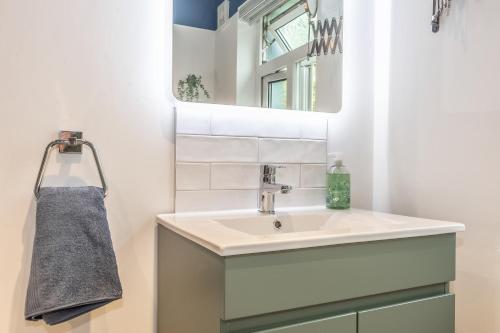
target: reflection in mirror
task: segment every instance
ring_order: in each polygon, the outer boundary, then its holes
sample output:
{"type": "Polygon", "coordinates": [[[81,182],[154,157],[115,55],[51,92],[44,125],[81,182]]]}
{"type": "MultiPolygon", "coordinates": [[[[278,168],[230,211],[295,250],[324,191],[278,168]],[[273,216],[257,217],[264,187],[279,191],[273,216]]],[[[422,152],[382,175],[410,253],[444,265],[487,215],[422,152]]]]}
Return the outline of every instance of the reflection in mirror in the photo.
{"type": "Polygon", "coordinates": [[[295,110],[326,112],[338,112],[342,104],[342,44],[343,0],[174,0],[173,55],[173,78],[174,96],[184,101],[295,110]]]}

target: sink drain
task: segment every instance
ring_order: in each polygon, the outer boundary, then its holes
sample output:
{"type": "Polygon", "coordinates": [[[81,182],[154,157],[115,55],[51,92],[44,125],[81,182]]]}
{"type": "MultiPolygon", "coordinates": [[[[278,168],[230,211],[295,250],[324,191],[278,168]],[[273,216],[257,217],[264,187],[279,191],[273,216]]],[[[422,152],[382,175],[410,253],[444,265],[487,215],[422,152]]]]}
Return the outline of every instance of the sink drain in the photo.
{"type": "Polygon", "coordinates": [[[282,225],[282,224],[279,220],[275,220],[273,223],[275,228],[277,229],[281,229],[282,225]]]}

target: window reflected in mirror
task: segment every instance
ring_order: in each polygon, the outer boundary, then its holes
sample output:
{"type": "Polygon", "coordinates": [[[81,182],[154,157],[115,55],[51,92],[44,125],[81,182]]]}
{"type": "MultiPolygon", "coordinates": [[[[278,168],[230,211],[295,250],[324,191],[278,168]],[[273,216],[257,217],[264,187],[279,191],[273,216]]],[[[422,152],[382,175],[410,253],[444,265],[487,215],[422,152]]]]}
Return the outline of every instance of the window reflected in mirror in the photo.
{"type": "Polygon", "coordinates": [[[289,107],[287,92],[288,83],[287,78],[286,71],[282,71],[275,74],[268,75],[262,79],[262,83],[263,99],[262,106],[267,108],[280,109],[288,109],[289,107]]]}

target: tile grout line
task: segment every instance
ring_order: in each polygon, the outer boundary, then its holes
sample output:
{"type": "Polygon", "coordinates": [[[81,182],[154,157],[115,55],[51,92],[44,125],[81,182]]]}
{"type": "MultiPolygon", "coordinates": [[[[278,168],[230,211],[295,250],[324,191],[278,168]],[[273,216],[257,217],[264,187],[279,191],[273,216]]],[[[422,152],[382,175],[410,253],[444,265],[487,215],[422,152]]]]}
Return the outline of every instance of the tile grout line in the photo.
{"type": "Polygon", "coordinates": [[[208,185],[209,191],[212,190],[212,163],[209,163],[209,177],[208,182],[209,180],[209,187],[208,185]]]}
{"type": "Polygon", "coordinates": [[[258,141],[257,148],[257,160],[259,165],[261,165],[262,161],[261,163],[261,138],[257,138],[257,143],[258,141]]]}
{"type": "Polygon", "coordinates": [[[263,137],[259,136],[239,135],[241,136],[235,135],[220,135],[206,134],[184,133],[176,133],[176,135],[186,137],[197,137],[220,138],[224,138],[247,139],[257,139],[268,140],[285,141],[289,141],[296,140],[310,142],[325,142],[328,140],[324,139],[299,138],[295,137],[263,137]]]}
{"type": "Polygon", "coordinates": [[[301,164],[303,163],[299,164],[299,188],[302,188],[302,181],[303,177],[302,173],[303,171],[303,167],[302,169],[303,164],[301,164]]]}
{"type": "MultiPolygon", "coordinates": [[[[258,191],[258,187],[254,188],[235,188],[215,189],[211,190],[207,189],[207,190],[194,189],[190,190],[190,189],[179,190],[176,192],[210,192],[239,191],[258,191]]],[[[326,189],[326,187],[301,187],[296,189],[305,190],[317,190],[326,189]]]]}

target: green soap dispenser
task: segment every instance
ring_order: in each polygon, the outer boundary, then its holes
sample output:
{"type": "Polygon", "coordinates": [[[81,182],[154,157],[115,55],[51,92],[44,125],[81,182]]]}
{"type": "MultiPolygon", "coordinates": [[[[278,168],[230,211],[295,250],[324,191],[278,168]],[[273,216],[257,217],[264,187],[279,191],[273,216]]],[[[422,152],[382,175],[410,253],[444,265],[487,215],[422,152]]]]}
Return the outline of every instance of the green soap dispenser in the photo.
{"type": "Polygon", "coordinates": [[[329,209],[350,209],[350,173],[343,163],[342,154],[338,153],[329,153],[328,158],[329,168],[327,174],[327,193],[326,204],[329,209]]]}

